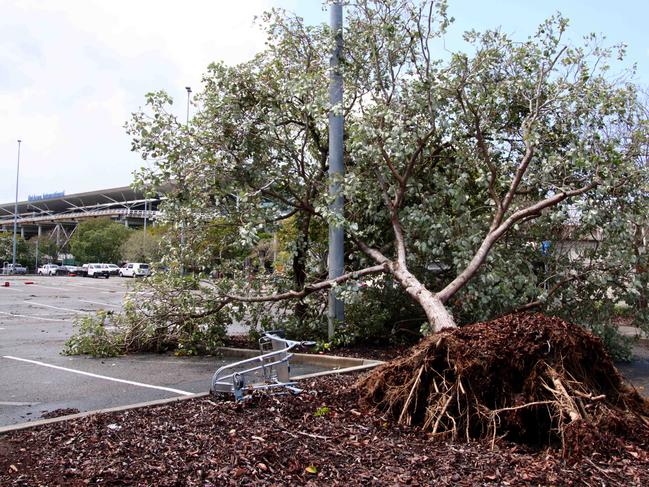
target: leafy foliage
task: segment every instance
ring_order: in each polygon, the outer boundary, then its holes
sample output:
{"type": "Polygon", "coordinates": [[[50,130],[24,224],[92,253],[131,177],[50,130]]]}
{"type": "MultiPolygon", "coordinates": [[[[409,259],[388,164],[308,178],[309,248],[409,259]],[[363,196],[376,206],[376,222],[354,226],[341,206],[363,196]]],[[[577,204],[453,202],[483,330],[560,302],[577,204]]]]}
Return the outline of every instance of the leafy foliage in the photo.
{"type": "Polygon", "coordinates": [[[129,238],[131,231],[123,225],[108,219],[97,219],[81,222],[78,226],[75,233],[70,241],[70,246],[71,252],[75,257],[78,262],[88,262],[115,263],[121,261],[121,247],[125,241],[129,238]]]}
{"type": "Polygon", "coordinates": [[[159,227],[148,228],[145,234],[144,229],[132,231],[126,240],[121,246],[121,259],[127,262],[161,262],[163,255],[163,251],[162,240],[166,231],[165,227],[159,227]]]}
{"type": "Polygon", "coordinates": [[[63,354],[68,355],[78,355],[85,354],[103,358],[117,356],[124,353],[124,335],[121,333],[111,333],[106,330],[106,326],[110,321],[111,313],[101,310],[94,315],[85,315],[75,320],[75,332],[66,342],[63,350],[63,354]]]}
{"type": "MultiPolygon", "coordinates": [[[[55,242],[46,237],[40,239],[33,237],[28,240],[23,239],[20,235],[17,235],[16,242],[16,262],[30,269],[34,269],[35,273],[36,258],[38,254],[38,264],[41,265],[45,261],[57,260],[59,250],[55,242]]],[[[13,256],[13,233],[9,232],[0,232],[0,266],[5,262],[11,263],[13,256]]]]}
{"type": "Polygon", "coordinates": [[[78,331],[66,342],[65,353],[72,354],[90,354],[94,356],[108,356],[136,351],[155,352],[173,351],[178,355],[214,354],[221,345],[225,334],[225,325],[224,316],[216,313],[205,313],[207,308],[204,295],[198,291],[199,280],[191,278],[171,278],[163,273],[136,282],[125,298],[125,304],[123,313],[116,313],[100,311],[95,315],[82,317],[78,322],[78,331]],[[141,299],[142,289],[155,293],[156,299],[141,299]]]}
{"type": "MultiPolygon", "coordinates": [[[[154,163],[139,173],[136,184],[145,188],[175,182],[162,208],[170,230],[164,259],[174,269],[217,269],[223,280],[196,288],[201,297],[201,319],[225,314],[247,320],[253,328],[285,326],[302,335],[322,330],[325,306],[317,292],[332,287],[349,305],[344,340],[405,329],[416,331],[422,319],[430,329],[485,319],[516,309],[542,308],[586,325],[610,324],[610,313],[593,313],[593,301],[605,303],[598,310],[612,310],[621,299],[637,310],[637,323],[646,323],[646,210],[648,193],[646,111],[634,85],[608,73],[616,59],[624,55],[623,47],[605,47],[595,35],[576,47],[562,40],[569,23],[559,15],[545,21],[533,35],[521,42],[500,31],[466,32],[467,52],[453,53],[449,60],[433,59],[434,44],[451,25],[444,1],[359,0],[348,5],[342,68],[346,91],[343,106],[330,107],[327,94],[327,74],[333,37],[327,26],[308,27],[300,20],[275,9],[260,18],[268,37],[267,48],[250,61],[236,66],[213,63],[204,77],[204,89],[194,98],[195,116],[188,125],[176,119],[168,109],[172,98],[162,92],[147,95],[147,110],[135,114],[127,126],[135,150],[154,163]],[[346,114],[346,175],[341,182],[328,179],[327,116],[332,110],[346,114]],[[324,230],[331,221],[344,225],[348,239],[345,277],[339,283],[325,280],[324,230]],[[328,186],[340,182],[347,200],[343,220],[329,210],[328,186]],[[268,276],[261,264],[270,249],[277,255],[276,275],[268,276]],[[372,273],[390,274],[388,286],[362,285],[372,273]],[[541,253],[542,241],[551,241],[550,253],[541,253]],[[285,298],[297,299],[294,305],[279,302],[285,298]]],[[[183,280],[172,273],[168,282],[183,289],[192,278],[183,280]]],[[[167,299],[165,294],[154,295],[152,301],[167,299]]]]}

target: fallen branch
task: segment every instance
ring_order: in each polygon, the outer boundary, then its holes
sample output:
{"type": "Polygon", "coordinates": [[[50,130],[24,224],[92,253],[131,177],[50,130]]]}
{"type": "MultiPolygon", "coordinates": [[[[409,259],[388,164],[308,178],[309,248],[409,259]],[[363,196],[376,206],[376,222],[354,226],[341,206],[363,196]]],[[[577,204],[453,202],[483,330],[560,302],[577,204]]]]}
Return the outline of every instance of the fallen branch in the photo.
{"type": "Polygon", "coordinates": [[[314,284],[306,285],[302,290],[298,291],[293,290],[288,292],[269,295],[247,296],[226,294],[224,303],[227,304],[234,301],[241,302],[268,302],[279,301],[289,299],[299,299],[316,292],[328,289],[336,285],[341,284],[349,280],[356,279],[362,276],[370,274],[383,273],[389,269],[386,263],[377,265],[344,274],[336,278],[318,282],[314,284]]]}

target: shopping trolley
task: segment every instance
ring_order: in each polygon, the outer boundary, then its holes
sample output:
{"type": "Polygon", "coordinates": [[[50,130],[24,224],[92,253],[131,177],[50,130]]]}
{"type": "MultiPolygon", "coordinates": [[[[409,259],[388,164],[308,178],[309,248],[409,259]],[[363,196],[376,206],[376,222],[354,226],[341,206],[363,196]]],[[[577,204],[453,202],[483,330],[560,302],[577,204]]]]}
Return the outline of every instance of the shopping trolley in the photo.
{"type": "Polygon", "coordinates": [[[280,388],[296,394],[302,391],[290,380],[290,359],[294,356],[290,351],[299,347],[306,347],[316,345],[311,341],[298,341],[288,340],[283,337],[283,332],[279,330],[265,332],[259,340],[260,355],[224,366],[218,369],[213,376],[211,388],[212,393],[233,393],[236,401],[242,401],[248,397],[256,390],[269,390],[280,388]]]}

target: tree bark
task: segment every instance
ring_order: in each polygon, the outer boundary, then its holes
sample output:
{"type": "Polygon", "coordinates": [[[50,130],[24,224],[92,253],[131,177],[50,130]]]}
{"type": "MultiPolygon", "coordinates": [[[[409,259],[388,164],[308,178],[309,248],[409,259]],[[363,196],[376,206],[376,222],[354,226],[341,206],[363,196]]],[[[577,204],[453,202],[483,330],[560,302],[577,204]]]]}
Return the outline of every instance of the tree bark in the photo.
{"type": "Polygon", "coordinates": [[[390,271],[404,288],[405,292],[409,295],[421,306],[425,313],[433,333],[437,332],[443,328],[452,327],[457,326],[450,312],[436,294],[430,291],[404,266],[396,262],[391,262],[389,266],[390,271]]]}
{"type": "MultiPolygon", "coordinates": [[[[302,291],[305,285],[307,276],[306,267],[306,262],[309,243],[310,214],[299,215],[297,219],[298,231],[296,246],[296,250],[294,255],[292,264],[294,285],[294,290],[298,292],[302,291]]],[[[303,300],[299,299],[296,303],[294,309],[295,314],[301,326],[307,310],[303,300]]]]}
{"type": "MultiPolygon", "coordinates": [[[[646,249],[646,242],[645,233],[647,232],[640,223],[635,225],[634,240],[634,252],[636,259],[635,271],[637,276],[641,281],[645,281],[646,277],[645,274],[649,273],[649,269],[648,269],[642,265],[642,257],[646,249]]],[[[648,294],[646,288],[640,289],[640,294],[638,300],[638,305],[639,309],[647,309],[648,305],[648,294]]]]}

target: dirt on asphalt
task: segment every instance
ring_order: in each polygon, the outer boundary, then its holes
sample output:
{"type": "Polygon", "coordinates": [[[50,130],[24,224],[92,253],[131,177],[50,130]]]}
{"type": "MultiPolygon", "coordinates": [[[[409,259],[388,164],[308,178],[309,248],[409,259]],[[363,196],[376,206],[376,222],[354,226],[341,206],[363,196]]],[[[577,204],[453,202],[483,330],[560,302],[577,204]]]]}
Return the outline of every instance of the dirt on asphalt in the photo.
{"type": "Polygon", "coordinates": [[[75,408],[61,408],[50,411],[43,411],[41,415],[41,419],[50,419],[80,413],[80,410],[75,408]]]}

